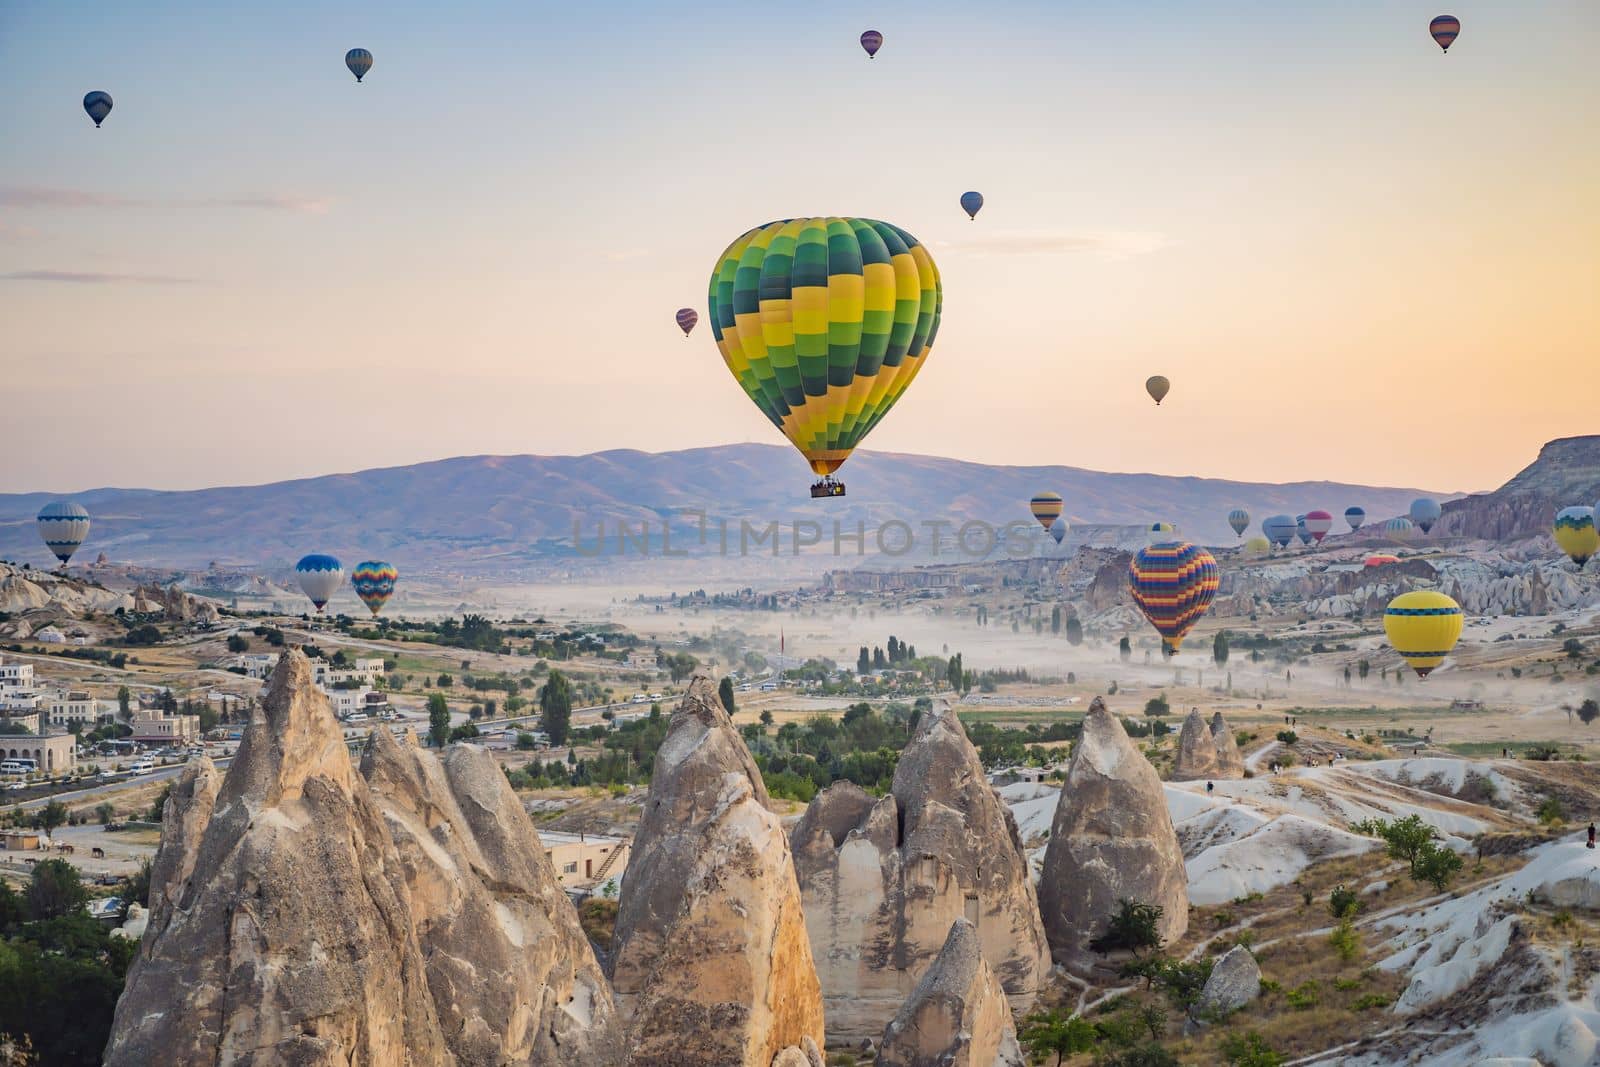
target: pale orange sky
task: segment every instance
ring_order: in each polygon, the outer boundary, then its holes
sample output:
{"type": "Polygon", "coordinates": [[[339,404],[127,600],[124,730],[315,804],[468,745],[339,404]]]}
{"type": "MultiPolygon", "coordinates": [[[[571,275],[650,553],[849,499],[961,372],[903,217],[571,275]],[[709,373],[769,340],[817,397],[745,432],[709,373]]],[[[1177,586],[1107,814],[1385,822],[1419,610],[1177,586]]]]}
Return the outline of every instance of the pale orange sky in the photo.
{"type": "Polygon", "coordinates": [[[867,447],[978,459],[1276,481],[1317,477],[1462,491],[1497,486],[1551,438],[1600,430],[1600,76],[1600,16],[1590,1],[1456,4],[1464,33],[1446,57],[1426,37],[1433,8],[1374,0],[1282,15],[1273,4],[1158,3],[1112,13],[1092,4],[874,4],[885,50],[869,63],[854,44],[863,19],[855,5],[831,5],[805,24],[743,4],[623,5],[602,31],[582,12],[504,5],[445,18],[421,5],[373,5],[332,16],[309,4],[241,20],[176,5],[158,18],[104,9],[89,24],[53,4],[7,5],[0,17],[0,352],[9,403],[0,490],[247,483],[479,452],[561,453],[781,440],[726,374],[705,323],[685,342],[671,320],[679,305],[705,310],[706,278],[719,251],[743,229],[777,216],[835,213],[890,219],[928,242],[945,279],[945,319],[928,367],[867,447]],[[111,91],[117,108],[97,132],[77,107],[88,88],[111,91]],[[340,58],[355,43],[377,57],[366,84],[355,86],[340,58]],[[1157,410],[1141,387],[1152,372],[1172,378],[1172,396],[1157,410]],[[975,223],[955,203],[971,187],[988,199],[975,223]]]}

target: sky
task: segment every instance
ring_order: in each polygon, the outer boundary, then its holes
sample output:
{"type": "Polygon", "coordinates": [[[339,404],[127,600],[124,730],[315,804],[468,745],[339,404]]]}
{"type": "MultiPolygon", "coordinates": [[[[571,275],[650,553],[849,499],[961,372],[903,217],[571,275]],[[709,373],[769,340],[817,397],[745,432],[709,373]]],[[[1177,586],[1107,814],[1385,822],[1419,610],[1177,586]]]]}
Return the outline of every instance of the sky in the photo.
{"type": "Polygon", "coordinates": [[[1600,431],[1600,8],[1590,0],[1454,3],[1464,31],[1446,56],[1427,35],[1435,7],[1397,0],[1348,0],[1311,7],[1261,2],[815,3],[800,17],[792,5],[740,3],[345,3],[66,5],[47,0],[0,0],[0,492],[253,483],[483,452],[560,454],[782,440],[726,371],[705,322],[685,341],[672,319],[680,305],[705,309],[708,272],[733,237],[772,218],[831,213],[889,219],[928,244],[944,278],[944,321],[925,370],[866,447],[977,460],[1272,481],[1327,479],[1461,491],[1497,487],[1554,437],[1600,431]],[[98,131],[79,106],[89,89],[111,92],[116,108],[98,131]],[[376,57],[363,85],[344,70],[343,52],[360,45],[376,57]],[[1160,409],[1142,387],[1157,372],[1174,384],[1160,409]],[[887,40],[870,62],[856,42],[869,25],[887,40]],[[967,188],[987,198],[975,223],[956,203],[967,188]]]}

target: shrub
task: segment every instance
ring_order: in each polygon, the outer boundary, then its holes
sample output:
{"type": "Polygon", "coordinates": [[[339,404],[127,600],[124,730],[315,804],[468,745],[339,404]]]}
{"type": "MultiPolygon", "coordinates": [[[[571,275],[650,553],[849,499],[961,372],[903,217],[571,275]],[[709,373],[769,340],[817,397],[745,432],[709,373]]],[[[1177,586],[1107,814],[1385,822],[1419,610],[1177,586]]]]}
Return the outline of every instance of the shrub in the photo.
{"type": "Polygon", "coordinates": [[[1328,938],[1329,943],[1343,962],[1352,962],[1361,954],[1362,946],[1360,937],[1355,930],[1350,917],[1343,917],[1328,938]]]}
{"type": "Polygon", "coordinates": [[[1224,1036],[1217,1047],[1230,1067],[1280,1067],[1284,1062],[1283,1056],[1271,1048],[1261,1036],[1253,1030],[1242,1033],[1230,1033],[1224,1036]]]}
{"type": "Polygon", "coordinates": [[[1295,1010],[1307,1010],[1316,1006],[1320,1000],[1320,983],[1314,979],[1306,982],[1287,992],[1285,996],[1290,1007],[1295,1010]]]}
{"type": "Polygon", "coordinates": [[[1359,1011],[1387,1008],[1391,1002],[1391,998],[1387,995],[1379,993],[1370,993],[1357,998],[1351,1005],[1352,1010],[1359,1011]]]}
{"type": "Polygon", "coordinates": [[[1298,740],[1298,735],[1292,730],[1282,730],[1277,732],[1276,739],[1280,742],[1286,745],[1294,745],[1298,740]]]}
{"type": "Polygon", "coordinates": [[[1159,949],[1162,943],[1159,926],[1163,911],[1163,907],[1122,898],[1119,902],[1118,912],[1110,918],[1106,932],[1090,941],[1090,949],[1101,954],[1118,950],[1132,951],[1137,957],[1143,949],[1159,949]]]}
{"type": "Polygon", "coordinates": [[[1541,803],[1536,811],[1536,815],[1540,823],[1547,826],[1556,826],[1561,824],[1565,818],[1564,807],[1556,796],[1547,796],[1541,803]]]}
{"type": "Polygon", "coordinates": [[[1411,875],[1414,880],[1429,883],[1437,892],[1443,892],[1463,866],[1463,861],[1460,856],[1450,849],[1429,843],[1412,864],[1411,875]]]}
{"type": "Polygon", "coordinates": [[[1363,906],[1357,893],[1340,883],[1330,894],[1329,905],[1330,912],[1335,919],[1345,919],[1353,917],[1361,911],[1363,906]]]}

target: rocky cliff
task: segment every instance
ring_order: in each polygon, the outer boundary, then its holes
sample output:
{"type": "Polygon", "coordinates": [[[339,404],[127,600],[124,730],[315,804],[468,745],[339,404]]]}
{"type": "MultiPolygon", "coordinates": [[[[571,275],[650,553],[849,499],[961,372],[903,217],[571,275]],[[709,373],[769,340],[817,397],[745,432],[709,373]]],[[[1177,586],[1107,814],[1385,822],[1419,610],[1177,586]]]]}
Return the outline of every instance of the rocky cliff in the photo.
{"type": "Polygon", "coordinates": [[[1221,712],[1217,710],[1212,717],[1209,727],[1217,752],[1216,776],[1223,779],[1242,779],[1245,775],[1245,767],[1243,757],[1232,730],[1228,725],[1221,712]]]}
{"type": "Polygon", "coordinates": [[[1544,445],[1536,459],[1498,490],[1445,503],[1442,516],[1434,531],[1436,536],[1461,537],[1501,542],[1530,537],[1548,537],[1556,510],[1577,504],[1592,506],[1600,499],[1600,434],[1553,440],[1544,445]]]}
{"type": "Polygon", "coordinates": [[[1217,772],[1218,754],[1215,742],[1209,726],[1196,706],[1187,715],[1179,735],[1171,781],[1183,781],[1215,778],[1217,772]]]}
{"type": "Polygon", "coordinates": [[[851,783],[837,782],[813,800],[791,837],[805,908],[805,919],[825,998],[831,1040],[875,1039],[940,952],[956,919],[968,919],[985,958],[1019,1013],[1028,1009],[1049,967],[1048,950],[1020,836],[1012,815],[987,784],[979,758],[953,711],[941,706],[924,715],[898,764],[889,795],[876,800],[851,783]]]}
{"type": "Polygon", "coordinates": [[[1187,883],[1183,854],[1171,820],[1160,778],[1098,696],[1085,716],[1081,738],[1075,748],[1054,815],[1039,886],[1039,900],[1053,958],[1059,964],[1082,974],[1092,969],[1099,959],[1089,946],[1092,939],[1104,934],[1122,899],[1162,907],[1159,933],[1166,943],[1181,937],[1187,927],[1187,883]]]}
{"type": "Polygon", "coordinates": [[[340,729],[302,654],[284,653],[221,785],[203,762],[187,768],[166,809],[161,848],[152,872],[152,916],[116,1012],[106,1063],[369,1065],[516,1063],[588,1064],[602,1061],[615,1042],[607,993],[568,903],[560,895],[532,829],[502,781],[485,780],[478,756],[454,753],[443,771],[431,754],[378,750],[370,783],[351,764],[340,729]],[[487,960],[495,979],[457,985],[449,979],[487,960]],[[452,905],[469,900],[487,908],[480,921],[463,915],[452,905]],[[531,960],[503,963],[508,942],[531,960]],[[391,828],[424,835],[398,842],[391,828]],[[429,884],[447,870],[455,885],[429,884]]]}
{"type": "Polygon", "coordinates": [[[938,955],[922,975],[910,996],[885,1029],[874,1067],[1023,1067],[1027,1063],[1018,1044],[1005,993],[987,962],[975,926],[963,919],[955,920],[938,955]]]}
{"type": "Polygon", "coordinates": [[[622,888],[613,943],[613,978],[618,1004],[631,1018],[629,1064],[638,1067],[768,1067],[778,1056],[823,1042],[823,1006],[789,845],[755,764],[706,675],[695,675],[656,756],[649,796],[622,888]]]}

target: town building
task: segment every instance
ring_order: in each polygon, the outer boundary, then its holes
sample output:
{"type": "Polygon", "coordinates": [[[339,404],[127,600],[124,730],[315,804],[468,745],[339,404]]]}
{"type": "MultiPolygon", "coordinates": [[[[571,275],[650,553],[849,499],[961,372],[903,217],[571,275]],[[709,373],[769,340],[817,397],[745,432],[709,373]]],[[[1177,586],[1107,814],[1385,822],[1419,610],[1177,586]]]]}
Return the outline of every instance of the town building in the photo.
{"type": "Polygon", "coordinates": [[[238,656],[234,659],[232,666],[243,670],[246,677],[261,680],[265,680],[276,667],[279,657],[278,653],[246,653],[238,656]]]}
{"type": "Polygon", "coordinates": [[[29,733],[36,734],[40,732],[40,714],[36,707],[23,707],[8,709],[0,702],[0,734],[11,734],[19,727],[29,733]]]}
{"type": "Polygon", "coordinates": [[[144,745],[190,745],[200,742],[199,719],[198,715],[164,712],[158,709],[147,710],[142,708],[133,715],[131,722],[132,732],[128,739],[144,745]]]}
{"type": "Polygon", "coordinates": [[[20,690],[31,692],[35,689],[34,666],[28,663],[7,663],[0,659],[0,690],[20,690]]]}
{"type": "Polygon", "coordinates": [[[652,650],[634,649],[629,651],[624,661],[627,668],[634,670],[655,670],[657,666],[656,653],[652,650]]]}
{"type": "Polygon", "coordinates": [[[356,658],[347,667],[337,667],[321,659],[312,661],[314,683],[326,691],[332,691],[336,686],[353,684],[372,688],[384,674],[384,662],[382,658],[356,658]]]}
{"type": "Polygon", "coordinates": [[[70,730],[72,723],[80,723],[86,728],[94,726],[101,717],[99,703],[87,692],[56,693],[47,699],[44,710],[49,726],[58,730],[70,730]]]}
{"type": "Polygon", "coordinates": [[[563,888],[582,888],[604,881],[625,867],[629,859],[630,843],[627,839],[579,833],[575,834],[555,831],[540,831],[539,836],[563,888]]]}
{"type": "Polygon", "coordinates": [[[0,735],[0,758],[11,760],[33,760],[39,773],[51,775],[71,774],[76,768],[76,737],[70,734],[44,735],[0,735]]]}

